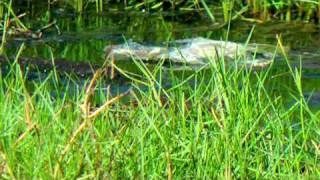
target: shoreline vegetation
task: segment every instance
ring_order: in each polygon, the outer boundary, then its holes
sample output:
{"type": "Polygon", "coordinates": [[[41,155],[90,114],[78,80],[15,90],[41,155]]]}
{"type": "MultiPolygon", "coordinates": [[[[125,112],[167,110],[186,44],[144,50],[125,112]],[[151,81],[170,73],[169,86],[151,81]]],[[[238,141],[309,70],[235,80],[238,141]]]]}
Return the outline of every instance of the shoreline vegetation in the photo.
{"type": "Polygon", "coordinates": [[[257,22],[263,22],[272,20],[295,21],[314,22],[319,24],[320,18],[320,2],[315,0],[306,1],[302,0],[273,1],[269,0],[220,0],[216,1],[204,0],[127,0],[120,1],[100,0],[53,0],[43,1],[40,3],[34,3],[29,0],[5,0],[0,2],[0,18],[4,16],[6,7],[11,4],[15,7],[27,10],[41,6],[46,8],[41,10],[41,11],[45,10],[50,11],[50,9],[68,9],[75,12],[80,13],[88,11],[93,11],[100,13],[111,11],[124,11],[128,10],[148,12],[162,12],[164,11],[176,13],[180,11],[206,11],[208,16],[215,22],[215,14],[223,14],[224,20],[227,23],[233,16],[243,20],[257,22]]]}
{"type": "MultiPolygon", "coordinates": [[[[136,179],[227,179],[281,179],[285,178],[312,179],[320,177],[320,111],[309,107],[308,100],[304,95],[302,80],[302,68],[293,68],[280,39],[276,43],[287,65],[286,75],[295,83],[289,88],[286,97],[270,91],[280,86],[282,82],[271,81],[282,74],[272,74],[273,62],[270,67],[259,71],[243,66],[226,66],[223,56],[217,61],[212,61],[207,69],[202,69],[177,77],[171,69],[164,75],[162,61],[151,69],[138,60],[134,60],[141,77],[131,74],[114,65],[114,69],[131,81],[132,89],[112,96],[109,92],[110,86],[106,88],[105,84],[110,81],[104,75],[104,69],[98,69],[92,77],[88,78],[79,85],[74,77],[70,75],[67,81],[61,79],[54,66],[43,79],[29,80],[25,69],[17,61],[24,49],[23,44],[17,53],[15,61],[11,63],[6,73],[0,71],[0,179],[121,179],[125,178],[136,179]],[[170,87],[166,86],[163,77],[170,81],[170,87]],[[285,98],[292,98],[291,103],[285,98]]],[[[228,20],[239,12],[245,11],[238,17],[262,21],[270,19],[318,21],[319,1],[280,1],[276,3],[267,0],[233,1],[218,1],[214,5],[205,0],[194,1],[123,1],[122,8],[144,9],[148,11],[164,11],[165,2],[169,2],[168,9],[177,10],[192,8],[203,8],[211,19],[215,21],[215,13],[211,12],[213,6],[221,7],[225,15],[223,20],[228,20]]],[[[29,7],[33,6],[31,1],[19,1],[1,1],[0,8],[2,38],[0,52],[5,48],[7,31],[13,26],[20,32],[29,32],[18,12],[13,10],[16,2],[24,3],[29,7]]],[[[96,12],[102,12],[110,6],[118,7],[101,0],[91,1],[76,0],[63,2],[49,0],[47,8],[72,6],[74,11],[83,12],[93,7],[96,12]]],[[[55,56],[51,51],[53,65],[55,56]]]]}

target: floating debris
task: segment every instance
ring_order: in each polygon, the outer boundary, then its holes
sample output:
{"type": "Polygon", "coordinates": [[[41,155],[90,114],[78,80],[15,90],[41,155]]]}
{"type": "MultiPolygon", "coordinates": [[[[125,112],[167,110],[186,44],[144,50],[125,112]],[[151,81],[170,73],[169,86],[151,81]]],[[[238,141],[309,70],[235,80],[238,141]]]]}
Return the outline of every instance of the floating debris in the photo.
{"type": "Polygon", "coordinates": [[[190,39],[178,40],[170,43],[169,47],[163,46],[148,46],[137,43],[130,40],[123,44],[107,46],[105,49],[106,59],[111,59],[116,61],[121,60],[127,60],[138,59],[149,62],[154,61],[165,60],[174,63],[193,65],[203,65],[207,64],[212,60],[222,59],[229,60],[234,60],[238,59],[241,60],[247,64],[252,64],[252,66],[264,67],[272,62],[272,56],[273,52],[258,52],[258,44],[251,44],[247,45],[234,42],[214,40],[199,37],[190,39]]]}

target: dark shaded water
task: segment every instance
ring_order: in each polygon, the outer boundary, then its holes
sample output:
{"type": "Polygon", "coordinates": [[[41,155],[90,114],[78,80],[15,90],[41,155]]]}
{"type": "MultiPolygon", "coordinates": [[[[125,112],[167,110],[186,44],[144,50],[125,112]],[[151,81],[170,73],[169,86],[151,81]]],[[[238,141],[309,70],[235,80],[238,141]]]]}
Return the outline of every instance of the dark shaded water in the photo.
{"type": "MultiPolygon", "coordinates": [[[[213,24],[208,16],[203,12],[187,12],[178,14],[164,13],[124,12],[110,12],[102,14],[86,13],[79,15],[60,9],[52,9],[50,12],[36,12],[31,13],[23,19],[27,26],[34,30],[36,30],[52,21],[56,21],[57,26],[61,32],[61,35],[56,28],[52,27],[44,31],[42,38],[33,38],[21,36],[9,38],[6,47],[6,55],[16,55],[18,49],[23,42],[27,46],[23,52],[22,56],[27,57],[34,57],[46,59],[51,59],[51,51],[55,58],[60,58],[65,59],[71,62],[77,62],[90,63],[97,66],[102,65],[104,61],[104,55],[103,50],[106,45],[122,43],[129,38],[137,42],[155,44],[170,40],[197,37],[206,37],[206,38],[227,40],[238,42],[245,42],[248,38],[249,34],[253,29],[253,33],[249,40],[252,43],[277,45],[277,38],[280,34],[284,45],[291,49],[289,56],[291,64],[295,67],[299,67],[301,58],[303,77],[303,86],[305,94],[310,100],[310,105],[317,108],[320,104],[320,39],[319,26],[313,24],[299,23],[270,22],[263,24],[255,24],[243,22],[232,22],[229,28],[218,23],[213,24]],[[47,17],[43,15],[47,13],[47,17]]],[[[272,90],[287,93],[287,88],[295,88],[292,79],[288,73],[288,69],[283,58],[279,57],[274,71],[274,75],[270,77],[270,81],[277,81],[278,87],[272,86],[272,90]]],[[[128,89],[128,84],[114,81],[116,86],[121,89],[128,89]]],[[[133,67],[131,62],[123,63],[121,67],[129,69],[133,67]]],[[[70,71],[77,71],[74,68],[70,71]]]]}

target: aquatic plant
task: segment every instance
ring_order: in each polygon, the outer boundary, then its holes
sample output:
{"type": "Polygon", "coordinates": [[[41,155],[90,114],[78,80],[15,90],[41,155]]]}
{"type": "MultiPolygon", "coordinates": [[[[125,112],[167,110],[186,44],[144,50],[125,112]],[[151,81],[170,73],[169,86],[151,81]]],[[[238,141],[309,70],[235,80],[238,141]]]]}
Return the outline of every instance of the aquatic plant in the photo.
{"type": "MultiPolygon", "coordinates": [[[[278,19],[286,21],[298,20],[303,21],[311,21],[318,22],[320,18],[320,5],[318,1],[292,0],[287,1],[251,0],[220,0],[216,1],[202,0],[175,0],[171,1],[165,0],[143,0],[145,1],[137,0],[114,1],[104,0],[60,0],[54,1],[48,0],[47,3],[48,11],[50,7],[57,8],[57,7],[66,8],[66,5],[71,7],[78,13],[94,10],[98,13],[111,10],[128,10],[154,12],[169,11],[174,12],[195,10],[198,11],[206,11],[209,18],[213,21],[215,21],[215,16],[217,11],[222,11],[226,23],[230,18],[235,16],[244,20],[256,21],[259,22],[274,19],[278,19]]],[[[33,3],[28,0],[19,1],[13,0],[13,6],[18,5],[31,7],[33,3]]],[[[2,14],[0,5],[0,15],[2,14]]],[[[6,0],[2,2],[9,2],[6,0]]]]}
{"type": "Polygon", "coordinates": [[[308,21],[312,19],[319,19],[319,2],[317,1],[304,1],[300,0],[278,1],[256,0],[247,0],[249,1],[242,2],[236,1],[238,5],[242,6],[245,5],[249,6],[252,15],[264,20],[267,20],[273,18],[289,21],[294,20],[304,20],[308,21]]]}
{"type": "Polygon", "coordinates": [[[0,20],[0,30],[2,31],[1,35],[2,35],[0,50],[0,54],[2,54],[6,41],[6,37],[9,32],[10,32],[13,34],[17,32],[22,33],[29,31],[29,29],[24,25],[20,19],[20,17],[16,15],[13,9],[12,4],[12,0],[8,1],[10,2],[0,2],[0,9],[2,6],[2,11],[5,11],[4,18],[0,20]]]}

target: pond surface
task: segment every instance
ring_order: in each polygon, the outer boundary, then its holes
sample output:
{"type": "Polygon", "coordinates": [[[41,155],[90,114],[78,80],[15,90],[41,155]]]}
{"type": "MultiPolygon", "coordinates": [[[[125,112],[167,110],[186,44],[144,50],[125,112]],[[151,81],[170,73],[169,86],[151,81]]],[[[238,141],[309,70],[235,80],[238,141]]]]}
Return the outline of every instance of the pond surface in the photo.
{"type": "MultiPolygon", "coordinates": [[[[10,56],[16,54],[21,44],[25,42],[26,48],[21,56],[26,57],[36,57],[45,60],[51,60],[51,51],[56,59],[64,59],[73,63],[89,63],[100,67],[104,61],[104,54],[103,50],[106,45],[123,43],[126,40],[131,39],[134,41],[146,44],[157,44],[171,40],[198,37],[203,37],[218,40],[227,40],[243,43],[247,40],[252,30],[254,30],[250,38],[250,43],[266,44],[277,45],[277,35],[280,35],[284,45],[290,48],[289,59],[293,67],[299,67],[301,59],[303,76],[302,83],[306,98],[310,99],[309,103],[313,107],[320,107],[320,39],[319,26],[314,24],[302,23],[269,22],[262,24],[256,24],[239,21],[232,22],[229,30],[228,26],[221,26],[222,23],[212,23],[210,19],[205,12],[185,12],[177,14],[173,14],[169,12],[165,13],[127,12],[109,12],[101,14],[90,13],[85,13],[78,15],[70,11],[59,9],[53,9],[49,12],[34,12],[30,13],[23,19],[27,26],[35,30],[40,28],[51,22],[55,21],[59,31],[53,27],[45,30],[41,38],[19,37],[9,38],[6,47],[6,54],[10,56]]],[[[279,92],[285,96],[290,96],[287,91],[287,88],[293,88],[294,84],[286,64],[283,58],[280,57],[276,59],[279,61],[273,71],[273,75],[270,79],[270,84],[277,80],[277,86],[272,86],[270,90],[279,92]]],[[[122,83],[118,81],[114,81],[114,85],[124,90],[128,89],[128,83],[122,83]]],[[[133,67],[131,62],[123,63],[121,67],[129,69],[133,67]]],[[[222,16],[217,15],[217,19],[222,19],[222,16]]],[[[23,9],[19,11],[29,11],[23,9]]]]}

